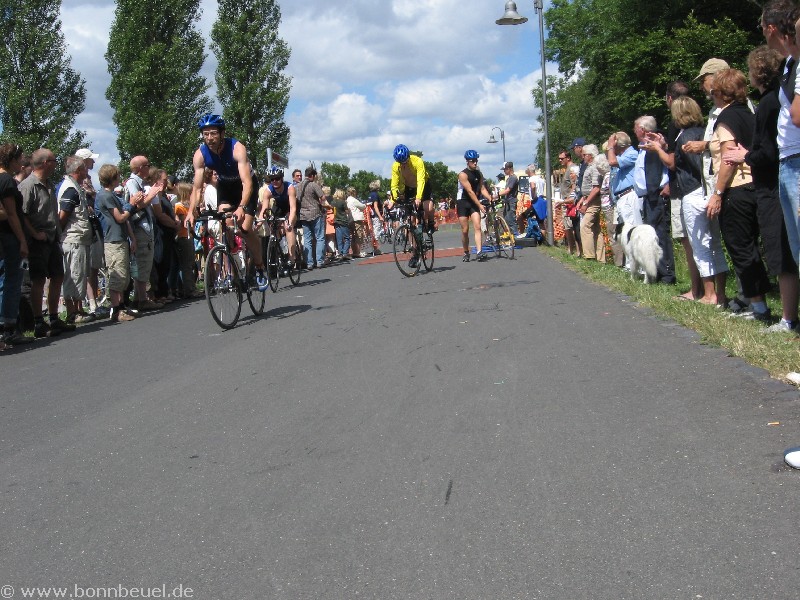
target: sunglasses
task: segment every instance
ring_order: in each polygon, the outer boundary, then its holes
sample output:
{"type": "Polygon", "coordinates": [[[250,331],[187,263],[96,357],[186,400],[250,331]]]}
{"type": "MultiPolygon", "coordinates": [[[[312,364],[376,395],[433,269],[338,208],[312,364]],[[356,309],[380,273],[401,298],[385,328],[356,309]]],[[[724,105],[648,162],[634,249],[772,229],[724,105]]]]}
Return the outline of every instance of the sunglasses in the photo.
{"type": "Polygon", "coordinates": [[[478,161],[478,159],[468,159],[467,162],[472,162],[477,163],[478,161]]]}
{"type": "Polygon", "coordinates": [[[270,180],[272,182],[276,181],[280,181],[283,179],[280,177],[270,177],[269,181],[270,180]]]}

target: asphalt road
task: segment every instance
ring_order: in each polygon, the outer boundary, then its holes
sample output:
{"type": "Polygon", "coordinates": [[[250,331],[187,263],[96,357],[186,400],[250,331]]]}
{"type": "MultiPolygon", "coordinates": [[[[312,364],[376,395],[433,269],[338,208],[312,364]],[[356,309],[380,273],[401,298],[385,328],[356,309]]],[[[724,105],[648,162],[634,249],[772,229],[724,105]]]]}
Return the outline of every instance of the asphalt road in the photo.
{"type": "MultiPolygon", "coordinates": [[[[339,265],[304,275],[301,285],[268,295],[269,311],[261,320],[247,315],[233,331],[220,332],[201,300],[120,325],[89,324],[76,333],[0,356],[0,597],[23,597],[23,586],[54,586],[100,598],[98,588],[192,588],[190,597],[204,599],[446,599],[798,598],[798,473],[782,465],[782,450],[800,442],[799,393],[717,349],[702,346],[692,332],[649,315],[623,297],[589,283],[535,249],[521,249],[515,259],[463,264],[459,257],[437,259],[434,271],[406,280],[392,263],[339,265]]],[[[458,246],[457,232],[439,232],[438,246],[458,246]]]]}

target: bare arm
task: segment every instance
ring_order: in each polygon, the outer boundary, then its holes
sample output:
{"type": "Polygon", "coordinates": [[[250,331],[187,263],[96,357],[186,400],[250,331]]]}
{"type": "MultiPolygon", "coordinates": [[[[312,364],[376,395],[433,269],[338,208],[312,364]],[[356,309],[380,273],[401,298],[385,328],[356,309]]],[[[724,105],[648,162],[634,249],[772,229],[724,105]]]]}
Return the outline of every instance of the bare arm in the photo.
{"type": "Polygon", "coordinates": [[[296,223],[297,219],[297,204],[296,189],[294,186],[290,186],[288,190],[289,204],[289,212],[288,219],[290,227],[294,227],[296,223]]]}
{"type": "Polygon", "coordinates": [[[194,229],[195,213],[202,194],[203,179],[205,167],[205,163],[201,151],[198,149],[195,153],[193,159],[193,164],[194,174],[192,191],[190,197],[190,203],[186,220],[186,226],[190,229],[194,229]]]}
{"type": "Polygon", "coordinates": [[[28,248],[26,239],[21,222],[17,214],[15,201],[13,197],[2,198],[2,204],[6,214],[8,223],[12,231],[17,238],[20,244],[20,253],[22,258],[26,258],[28,255],[28,248]]]}
{"type": "Polygon", "coordinates": [[[796,94],[794,98],[790,107],[790,116],[792,123],[796,127],[800,127],[800,95],[796,94]]]}

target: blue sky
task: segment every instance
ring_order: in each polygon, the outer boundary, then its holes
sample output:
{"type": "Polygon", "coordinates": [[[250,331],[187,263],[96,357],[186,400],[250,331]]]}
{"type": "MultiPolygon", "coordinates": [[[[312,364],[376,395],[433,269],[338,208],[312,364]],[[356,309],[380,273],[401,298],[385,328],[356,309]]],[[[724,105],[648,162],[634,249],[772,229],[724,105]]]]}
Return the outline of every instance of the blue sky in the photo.
{"type": "MultiPolygon", "coordinates": [[[[470,147],[480,152],[482,169],[489,178],[497,174],[503,161],[501,144],[486,144],[494,126],[505,131],[506,157],[522,168],[532,160],[540,135],[530,91],[540,76],[538,20],[531,2],[518,2],[518,11],[530,20],[520,26],[497,26],[494,21],[503,15],[505,0],[488,0],[466,3],[460,0],[351,0],[347,3],[316,0],[281,0],[281,36],[293,50],[287,73],[294,79],[285,121],[292,130],[290,168],[304,168],[309,161],[345,163],[354,172],[362,169],[389,176],[392,149],[398,142],[423,151],[426,160],[443,162],[455,171],[464,168],[463,152],[470,147]]],[[[62,24],[73,66],[86,79],[87,105],[75,125],[87,132],[101,163],[118,161],[112,113],[104,95],[109,82],[104,56],[115,6],[111,0],[63,0],[62,24]]],[[[216,0],[201,0],[203,14],[198,26],[206,39],[216,16],[216,0]]],[[[212,86],[216,61],[207,46],[208,57],[203,71],[212,86]]],[[[554,65],[548,65],[548,74],[555,74],[554,65]]]]}

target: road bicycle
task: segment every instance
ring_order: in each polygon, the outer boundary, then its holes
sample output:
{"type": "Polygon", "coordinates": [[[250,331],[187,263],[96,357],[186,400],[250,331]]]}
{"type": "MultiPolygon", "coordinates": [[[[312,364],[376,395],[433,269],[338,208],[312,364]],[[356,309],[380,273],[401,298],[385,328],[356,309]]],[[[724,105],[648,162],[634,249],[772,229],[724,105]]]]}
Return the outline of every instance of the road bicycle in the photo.
{"type": "Polygon", "coordinates": [[[290,259],[288,241],[285,235],[284,228],[286,221],[285,217],[270,216],[267,220],[270,235],[266,250],[266,265],[269,284],[273,292],[277,292],[281,276],[288,276],[293,285],[299,284],[301,270],[298,264],[302,252],[297,237],[294,242],[294,252],[295,260],[290,259]]]}
{"type": "Polygon", "coordinates": [[[431,232],[422,232],[422,210],[418,211],[415,222],[411,204],[404,204],[396,203],[399,220],[394,233],[393,250],[395,262],[401,273],[407,277],[413,277],[419,273],[422,264],[427,271],[431,271],[434,263],[434,242],[431,232]],[[413,266],[409,263],[413,257],[417,258],[413,266]]]}
{"type": "Polygon", "coordinates": [[[502,203],[489,202],[483,204],[487,207],[486,216],[486,226],[484,246],[484,251],[488,250],[494,252],[497,257],[505,256],[510,259],[514,259],[515,246],[516,242],[515,237],[506,221],[498,212],[498,206],[502,206],[502,203]]]}
{"type": "Polygon", "coordinates": [[[246,244],[243,236],[238,235],[240,231],[236,217],[231,213],[212,213],[202,214],[196,221],[218,221],[220,225],[205,262],[204,275],[205,296],[213,319],[222,329],[229,329],[235,326],[239,318],[244,295],[246,295],[253,314],[257,316],[263,314],[267,290],[261,291],[256,281],[255,263],[246,244]],[[232,227],[225,225],[230,218],[232,227]]]}

